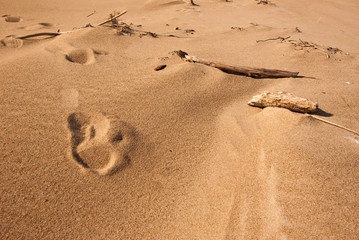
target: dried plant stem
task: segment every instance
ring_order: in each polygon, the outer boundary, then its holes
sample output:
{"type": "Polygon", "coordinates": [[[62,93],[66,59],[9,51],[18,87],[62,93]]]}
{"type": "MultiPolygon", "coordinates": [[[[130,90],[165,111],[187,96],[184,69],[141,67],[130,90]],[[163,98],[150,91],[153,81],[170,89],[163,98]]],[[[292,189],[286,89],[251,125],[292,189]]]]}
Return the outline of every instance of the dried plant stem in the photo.
{"type": "Polygon", "coordinates": [[[96,10],[93,11],[93,12],[86,16],[87,17],[89,17],[95,14],[96,12],[96,10]]]}
{"type": "Polygon", "coordinates": [[[126,12],[127,14],[127,10],[125,11],[123,11],[123,12],[116,15],[110,18],[105,21],[98,24],[96,25],[99,26],[100,26],[112,21],[113,20],[125,14],[126,12]]]}
{"type": "Polygon", "coordinates": [[[359,132],[357,132],[355,131],[340,125],[329,121],[315,116],[308,114],[304,114],[315,119],[331,125],[345,130],[355,134],[359,136],[359,132]]]}
{"type": "Polygon", "coordinates": [[[270,41],[275,40],[281,40],[281,42],[282,42],[290,38],[290,36],[286,37],[282,37],[272,38],[262,40],[258,40],[256,41],[257,43],[262,42],[270,41]]]}
{"type": "MultiPolygon", "coordinates": [[[[47,36],[54,37],[58,36],[62,34],[73,32],[84,28],[80,28],[75,30],[63,32],[55,32],[51,33],[51,32],[38,33],[27,35],[22,36],[18,37],[14,37],[17,39],[24,39],[36,37],[43,36],[47,36]]],[[[107,20],[96,25],[96,26],[100,26],[113,20],[127,13],[127,10],[107,20]]]]}

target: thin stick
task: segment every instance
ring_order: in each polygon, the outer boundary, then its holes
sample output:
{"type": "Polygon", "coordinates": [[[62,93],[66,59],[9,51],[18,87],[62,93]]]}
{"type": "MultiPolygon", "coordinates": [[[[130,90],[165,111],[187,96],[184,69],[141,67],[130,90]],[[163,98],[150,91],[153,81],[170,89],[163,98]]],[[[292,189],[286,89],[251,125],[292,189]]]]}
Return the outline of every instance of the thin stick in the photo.
{"type": "Polygon", "coordinates": [[[105,21],[98,24],[96,25],[99,26],[100,26],[112,21],[113,20],[125,14],[126,12],[127,14],[127,10],[123,12],[114,16],[115,17],[112,17],[109,19],[105,21]]]}
{"type": "Polygon", "coordinates": [[[196,63],[200,63],[209,66],[217,68],[223,71],[228,73],[246,75],[251,77],[268,78],[287,78],[294,77],[292,78],[298,77],[299,72],[292,72],[280,70],[257,68],[238,66],[233,66],[217,62],[213,62],[208,60],[199,58],[194,56],[191,56],[187,53],[180,50],[176,51],[177,55],[186,61],[196,63]]]}
{"type": "Polygon", "coordinates": [[[355,131],[340,125],[329,121],[323,119],[309,114],[304,114],[306,115],[313,118],[323,122],[334,126],[345,130],[355,134],[359,136],[359,132],[357,132],[355,131]]]}
{"type": "Polygon", "coordinates": [[[17,37],[15,38],[19,39],[23,39],[35,37],[40,36],[50,36],[54,37],[63,34],[60,32],[53,33],[47,32],[43,33],[37,33],[23,36],[17,37]]]}
{"type": "MultiPolygon", "coordinates": [[[[24,39],[36,37],[41,36],[47,36],[54,37],[58,36],[62,34],[69,33],[86,28],[85,26],[84,28],[82,28],[74,30],[62,32],[50,32],[38,33],[27,35],[22,36],[18,37],[14,37],[17,39],[24,39]]],[[[117,18],[127,13],[127,10],[123,12],[103,22],[98,24],[97,26],[100,26],[117,18]]],[[[95,10],[94,13],[96,12],[95,10]]]]}
{"type": "Polygon", "coordinates": [[[96,13],[96,10],[95,10],[90,14],[85,17],[89,17],[96,13]]]}
{"type": "Polygon", "coordinates": [[[271,38],[262,40],[258,40],[256,41],[257,43],[262,42],[270,41],[275,40],[281,40],[281,42],[282,42],[290,38],[292,36],[287,36],[289,37],[283,37],[271,38]]]}

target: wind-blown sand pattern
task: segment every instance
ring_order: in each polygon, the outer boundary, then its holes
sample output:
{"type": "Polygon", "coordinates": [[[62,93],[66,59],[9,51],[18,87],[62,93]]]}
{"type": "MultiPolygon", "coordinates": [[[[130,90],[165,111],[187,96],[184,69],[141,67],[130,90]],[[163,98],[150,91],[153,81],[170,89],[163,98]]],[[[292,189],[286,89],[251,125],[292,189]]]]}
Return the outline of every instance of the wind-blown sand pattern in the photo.
{"type": "Polygon", "coordinates": [[[357,239],[359,235],[359,160],[358,135],[324,123],[302,114],[281,108],[253,108],[246,104],[253,96],[262,92],[288,92],[314,102],[320,106],[318,117],[359,132],[359,3],[354,0],[309,1],[271,0],[271,4],[260,4],[254,0],[194,0],[195,7],[188,1],[169,0],[65,1],[1,1],[0,38],[0,184],[0,239],[357,239]],[[226,73],[210,66],[182,61],[173,51],[180,50],[215,61],[234,65],[298,72],[301,78],[256,78],[226,73]],[[103,26],[80,28],[104,22],[108,15],[126,11],[115,23],[108,23],[103,26]],[[18,37],[45,32],[53,34],[20,39],[18,37]],[[5,16],[20,16],[21,21],[6,22],[5,16]]]}

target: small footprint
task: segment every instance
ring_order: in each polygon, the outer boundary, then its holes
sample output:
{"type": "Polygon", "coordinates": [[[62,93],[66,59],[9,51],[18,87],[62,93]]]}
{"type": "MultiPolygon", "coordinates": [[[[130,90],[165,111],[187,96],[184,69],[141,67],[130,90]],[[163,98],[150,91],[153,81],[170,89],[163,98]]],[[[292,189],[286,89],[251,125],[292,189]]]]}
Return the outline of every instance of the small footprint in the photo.
{"type": "Polygon", "coordinates": [[[79,48],[81,49],[76,49],[72,50],[66,55],[66,59],[72,62],[81,64],[86,65],[92,64],[96,62],[95,56],[93,50],[89,48],[79,48]]]}
{"type": "Polygon", "coordinates": [[[78,164],[80,168],[86,172],[91,172],[100,175],[111,175],[129,165],[130,161],[128,156],[134,142],[134,129],[116,116],[106,116],[102,114],[87,114],[80,112],[74,112],[67,117],[67,125],[71,135],[70,146],[71,146],[70,157],[78,164]],[[91,157],[98,159],[103,158],[104,155],[108,158],[107,162],[104,166],[97,168],[91,166],[89,159],[90,155],[85,153],[91,153],[91,157]],[[97,151],[98,148],[102,148],[103,151],[97,151]],[[102,155],[92,156],[95,154],[100,154],[102,155]],[[103,153],[107,150],[107,154],[103,153]]]}
{"type": "Polygon", "coordinates": [[[31,25],[23,27],[20,27],[20,29],[29,30],[35,30],[47,28],[55,27],[55,24],[49,23],[39,23],[37,24],[31,25]]]}
{"type": "Polygon", "coordinates": [[[16,37],[7,37],[5,38],[0,41],[5,47],[14,48],[21,48],[23,45],[23,40],[15,38],[16,37]]]}
{"type": "Polygon", "coordinates": [[[22,18],[18,16],[5,15],[2,17],[4,17],[6,22],[10,22],[15,23],[13,22],[17,23],[15,22],[21,22],[23,19],[22,18]]]}

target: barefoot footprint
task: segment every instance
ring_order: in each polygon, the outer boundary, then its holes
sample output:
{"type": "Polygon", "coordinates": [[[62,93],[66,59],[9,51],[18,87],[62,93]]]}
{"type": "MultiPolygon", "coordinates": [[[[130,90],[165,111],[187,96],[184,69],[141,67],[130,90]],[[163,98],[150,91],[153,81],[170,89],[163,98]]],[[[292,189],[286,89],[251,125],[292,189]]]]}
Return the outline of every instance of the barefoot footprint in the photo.
{"type": "MultiPolygon", "coordinates": [[[[128,154],[130,152],[134,139],[134,132],[133,128],[115,116],[107,116],[100,114],[87,114],[80,112],[74,112],[67,119],[68,126],[71,136],[71,144],[70,157],[78,164],[80,168],[86,172],[90,172],[102,175],[110,175],[124,168],[130,164],[128,154]],[[90,165],[87,157],[83,153],[89,150],[100,147],[107,150],[108,161],[105,165],[99,168],[95,168],[90,165]]],[[[104,156],[98,156],[95,158],[100,158],[104,156]]]]}
{"type": "Polygon", "coordinates": [[[109,53],[105,51],[100,49],[82,48],[77,48],[79,49],[74,49],[68,50],[68,53],[66,53],[66,59],[71,62],[80,64],[87,65],[95,63],[96,61],[95,55],[106,55],[109,53]]]}
{"type": "Polygon", "coordinates": [[[0,41],[2,45],[6,46],[4,47],[15,48],[21,48],[23,45],[23,41],[20,39],[18,39],[14,37],[7,37],[5,38],[0,41]]]}
{"type": "Polygon", "coordinates": [[[29,30],[36,30],[49,28],[56,27],[56,25],[52,23],[42,22],[44,23],[39,23],[35,24],[22,27],[20,27],[20,29],[29,30]]]}
{"type": "Polygon", "coordinates": [[[5,17],[5,21],[8,22],[14,23],[19,22],[21,22],[23,19],[21,17],[17,16],[7,15],[2,16],[5,17]]]}

